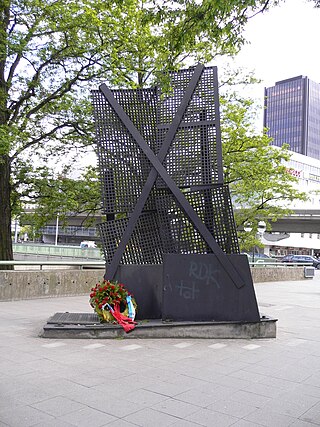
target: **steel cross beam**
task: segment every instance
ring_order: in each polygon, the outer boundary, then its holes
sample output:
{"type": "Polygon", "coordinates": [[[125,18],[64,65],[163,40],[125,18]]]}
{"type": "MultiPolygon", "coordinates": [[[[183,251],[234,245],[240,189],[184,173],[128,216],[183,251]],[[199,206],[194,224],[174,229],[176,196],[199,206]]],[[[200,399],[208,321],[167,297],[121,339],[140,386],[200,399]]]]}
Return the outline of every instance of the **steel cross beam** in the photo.
{"type": "Polygon", "coordinates": [[[241,288],[245,284],[239,273],[217,243],[212,235],[183,194],[169,175],[162,164],[165,157],[179,127],[181,121],[203,72],[204,66],[199,64],[196,68],[185,93],[183,99],[169,128],[164,142],[157,157],[148,145],[139,131],[114,97],[112,91],[103,83],[99,88],[116,114],[153,166],[150,172],[134,210],[129,219],[127,226],[120,243],[106,272],[106,276],[109,280],[113,279],[122,256],[152,188],[159,174],[176,199],[182,209],[216,256],[218,260],[237,288],[241,288]]]}

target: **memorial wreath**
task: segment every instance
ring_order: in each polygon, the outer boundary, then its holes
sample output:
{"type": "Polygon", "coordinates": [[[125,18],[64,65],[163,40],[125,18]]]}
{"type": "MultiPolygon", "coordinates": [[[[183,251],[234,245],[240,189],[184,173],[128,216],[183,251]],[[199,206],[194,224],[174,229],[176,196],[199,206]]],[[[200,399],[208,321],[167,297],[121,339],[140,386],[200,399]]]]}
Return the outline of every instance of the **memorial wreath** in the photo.
{"type": "Polygon", "coordinates": [[[102,283],[98,282],[95,287],[91,288],[90,298],[89,303],[98,316],[101,322],[118,323],[123,327],[126,332],[128,332],[134,328],[136,324],[134,320],[137,309],[137,304],[132,294],[126,289],[124,285],[115,281],[103,280],[102,283]]]}

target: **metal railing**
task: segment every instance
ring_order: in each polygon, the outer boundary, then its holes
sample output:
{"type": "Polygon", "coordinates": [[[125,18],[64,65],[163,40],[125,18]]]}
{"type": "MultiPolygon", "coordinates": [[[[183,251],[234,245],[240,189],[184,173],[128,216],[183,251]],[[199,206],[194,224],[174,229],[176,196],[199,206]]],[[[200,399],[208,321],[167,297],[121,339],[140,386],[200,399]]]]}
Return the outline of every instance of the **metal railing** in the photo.
{"type": "Polygon", "coordinates": [[[266,262],[262,260],[259,260],[254,262],[249,261],[249,262],[250,267],[298,267],[313,266],[312,262],[295,262],[297,263],[291,262],[287,262],[289,263],[277,261],[272,262],[270,261],[266,262]]]}
{"type": "Polygon", "coordinates": [[[2,269],[1,266],[32,266],[39,266],[39,269],[42,270],[44,266],[53,266],[62,267],[60,266],[69,267],[79,267],[79,269],[88,268],[105,268],[105,262],[103,261],[57,261],[40,261],[42,260],[36,261],[19,261],[15,260],[11,261],[6,261],[0,260],[0,270],[2,269]]]}
{"type": "MultiPolygon", "coordinates": [[[[80,269],[87,268],[105,268],[105,261],[85,261],[51,260],[52,261],[44,260],[14,260],[6,261],[0,260],[0,271],[2,266],[8,265],[17,266],[39,266],[41,271],[44,266],[67,266],[74,267],[78,266],[80,269]]],[[[261,260],[254,262],[249,262],[250,267],[266,267],[264,268],[275,267],[277,268],[282,267],[299,267],[312,266],[312,263],[294,263],[272,262],[264,262],[261,260]]]]}
{"type": "Polygon", "coordinates": [[[13,246],[13,250],[14,254],[25,254],[35,256],[65,257],[76,258],[99,259],[103,260],[101,252],[99,248],[82,248],[74,246],[59,246],[43,244],[14,243],[13,246]]]}

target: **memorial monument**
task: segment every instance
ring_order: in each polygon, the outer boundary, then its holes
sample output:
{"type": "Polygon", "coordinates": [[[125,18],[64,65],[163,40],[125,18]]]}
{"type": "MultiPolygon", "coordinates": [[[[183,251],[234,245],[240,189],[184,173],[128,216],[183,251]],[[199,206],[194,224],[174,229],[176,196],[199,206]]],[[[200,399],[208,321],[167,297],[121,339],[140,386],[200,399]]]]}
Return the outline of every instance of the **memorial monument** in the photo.
{"type": "Polygon", "coordinates": [[[232,205],[228,186],[224,184],[220,125],[217,68],[200,65],[170,74],[170,90],[164,94],[159,87],[144,89],[110,89],[104,84],[92,92],[96,130],[96,140],[101,182],[102,206],[107,221],[98,225],[106,264],[105,279],[122,281],[134,294],[138,305],[138,319],[161,319],[165,321],[238,321],[259,322],[260,318],[249,265],[246,255],[240,255],[232,205]]]}

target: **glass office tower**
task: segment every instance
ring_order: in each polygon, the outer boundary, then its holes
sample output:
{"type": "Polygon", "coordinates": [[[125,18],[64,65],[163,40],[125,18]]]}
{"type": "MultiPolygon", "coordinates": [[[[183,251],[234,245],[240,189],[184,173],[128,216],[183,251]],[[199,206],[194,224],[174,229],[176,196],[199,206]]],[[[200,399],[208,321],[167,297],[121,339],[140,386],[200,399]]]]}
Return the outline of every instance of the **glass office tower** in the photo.
{"type": "Polygon", "coordinates": [[[268,135],[274,138],[272,145],[281,146],[285,143],[289,144],[290,150],[313,158],[320,159],[320,85],[303,76],[300,76],[277,82],[274,87],[265,88],[265,98],[264,125],[268,129],[268,135]]]}

